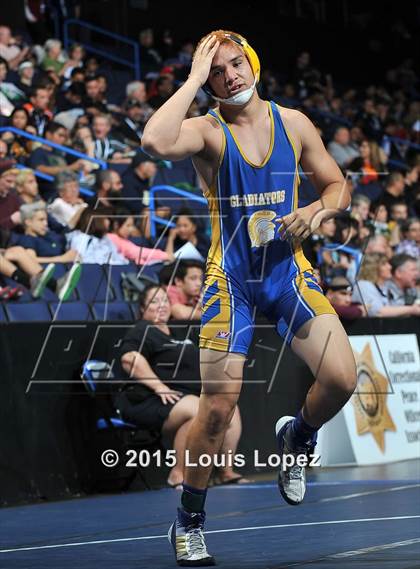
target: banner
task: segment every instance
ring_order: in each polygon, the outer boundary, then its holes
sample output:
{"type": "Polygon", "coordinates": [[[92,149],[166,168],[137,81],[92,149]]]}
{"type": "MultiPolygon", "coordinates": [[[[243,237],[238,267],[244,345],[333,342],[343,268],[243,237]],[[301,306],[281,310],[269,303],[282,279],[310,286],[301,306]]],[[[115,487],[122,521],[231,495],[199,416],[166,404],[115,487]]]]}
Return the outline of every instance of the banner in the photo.
{"type": "Polygon", "coordinates": [[[323,465],[356,463],[362,465],[383,463],[420,457],[420,358],[416,334],[373,335],[349,336],[357,366],[358,385],[354,394],[339,414],[321,429],[320,444],[321,461],[323,465]]]}

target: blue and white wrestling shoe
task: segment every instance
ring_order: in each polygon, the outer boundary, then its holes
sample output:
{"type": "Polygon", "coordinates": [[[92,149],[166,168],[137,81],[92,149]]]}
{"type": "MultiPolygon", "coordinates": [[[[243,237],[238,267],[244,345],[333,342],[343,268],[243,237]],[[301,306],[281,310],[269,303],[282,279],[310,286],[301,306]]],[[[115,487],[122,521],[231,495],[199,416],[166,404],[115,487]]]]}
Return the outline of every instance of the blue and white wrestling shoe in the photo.
{"type": "Polygon", "coordinates": [[[275,429],[277,439],[279,447],[279,454],[281,458],[280,469],[278,476],[278,486],[281,494],[285,501],[291,505],[299,505],[304,499],[306,488],[306,481],[305,466],[300,466],[296,461],[299,456],[308,456],[313,450],[316,443],[312,442],[296,446],[293,442],[290,429],[294,417],[290,416],[283,416],[277,421],[275,429]]]}
{"type": "Polygon", "coordinates": [[[205,517],[205,512],[189,514],[178,507],[178,515],[175,521],[171,526],[168,533],[168,539],[174,550],[177,564],[181,566],[197,567],[212,566],[216,564],[214,558],[208,554],[203,533],[205,517]]]}

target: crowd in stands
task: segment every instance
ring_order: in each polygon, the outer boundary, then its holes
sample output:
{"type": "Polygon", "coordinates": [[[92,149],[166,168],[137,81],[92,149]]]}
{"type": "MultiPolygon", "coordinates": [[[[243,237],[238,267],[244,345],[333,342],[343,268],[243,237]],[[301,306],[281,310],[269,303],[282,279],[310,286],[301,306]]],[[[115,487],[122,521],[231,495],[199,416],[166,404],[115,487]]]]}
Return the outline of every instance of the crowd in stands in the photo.
{"type": "MultiPolygon", "coordinates": [[[[27,288],[35,299],[41,297],[46,287],[55,292],[60,300],[70,299],[85,264],[155,266],[159,280],[167,289],[173,318],[199,318],[204,264],[210,245],[209,224],[195,198],[201,195],[198,180],[190,159],[179,162],[157,161],[141,151],[140,144],[145,123],[187,78],[194,50],[191,40],[180,46],[167,34],[160,46],[149,28],[140,33],[142,80],[115,86],[110,69],[76,43],[65,51],[60,40],[48,38],[40,45],[0,24],[0,126],[19,130],[0,130],[0,297],[4,300],[18,299],[27,288]],[[159,223],[153,228],[150,188],[166,183],[188,192],[189,197],[156,197],[154,214],[168,223],[159,223]],[[54,278],[56,264],[64,264],[66,269],[59,280],[54,278]],[[78,155],[68,154],[58,146],[76,150],[78,155]]],[[[285,77],[277,70],[264,69],[259,87],[261,96],[300,110],[312,119],[328,150],[342,170],[353,194],[351,210],[323,223],[304,244],[304,251],[335,308],[343,319],[377,316],[420,315],[420,302],[418,293],[420,238],[420,84],[410,59],[389,70],[381,85],[336,85],[330,75],[324,76],[311,61],[311,55],[305,51],[297,57],[293,76],[285,77]]],[[[213,103],[201,89],[188,112],[188,118],[205,114],[213,103]]],[[[311,200],[311,190],[303,174],[302,199],[311,200]]]]}

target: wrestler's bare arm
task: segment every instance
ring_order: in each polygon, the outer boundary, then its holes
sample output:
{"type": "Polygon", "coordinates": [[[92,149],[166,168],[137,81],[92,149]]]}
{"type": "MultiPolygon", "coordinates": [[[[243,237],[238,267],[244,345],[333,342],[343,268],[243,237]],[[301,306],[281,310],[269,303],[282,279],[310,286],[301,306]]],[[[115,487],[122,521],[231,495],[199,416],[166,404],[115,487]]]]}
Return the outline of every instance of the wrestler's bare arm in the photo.
{"type": "Polygon", "coordinates": [[[197,50],[194,58],[190,75],[182,87],[161,107],[157,110],[147,123],[142,139],[142,146],[148,153],[157,157],[173,160],[180,160],[205,151],[206,143],[205,136],[208,120],[204,117],[185,119],[186,114],[197,93],[198,89],[205,83],[208,77],[212,60],[219,44],[211,35],[197,50]]]}

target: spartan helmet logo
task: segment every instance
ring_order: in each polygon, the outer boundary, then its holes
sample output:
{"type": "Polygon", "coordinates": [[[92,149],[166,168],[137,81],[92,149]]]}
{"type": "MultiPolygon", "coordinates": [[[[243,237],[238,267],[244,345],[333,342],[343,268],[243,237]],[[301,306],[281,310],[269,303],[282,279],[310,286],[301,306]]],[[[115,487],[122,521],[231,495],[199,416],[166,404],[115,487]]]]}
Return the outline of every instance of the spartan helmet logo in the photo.
{"type": "Polygon", "coordinates": [[[272,220],[276,217],[276,213],[271,210],[261,210],[252,214],[248,221],[248,231],[252,247],[259,247],[273,240],[275,232],[275,225],[272,220]]]}

